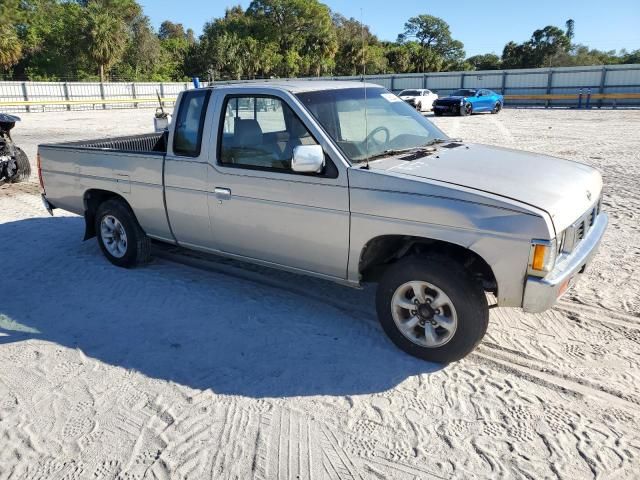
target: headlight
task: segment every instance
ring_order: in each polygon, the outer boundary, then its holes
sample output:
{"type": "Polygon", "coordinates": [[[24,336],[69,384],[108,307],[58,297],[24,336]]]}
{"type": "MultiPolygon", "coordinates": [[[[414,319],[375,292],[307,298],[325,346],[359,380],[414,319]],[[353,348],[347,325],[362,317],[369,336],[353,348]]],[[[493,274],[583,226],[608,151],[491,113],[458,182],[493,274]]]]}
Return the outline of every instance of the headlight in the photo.
{"type": "Polygon", "coordinates": [[[460,102],[460,106],[463,106],[464,104],[464,99],[461,99],[460,102]]]}
{"type": "Polygon", "coordinates": [[[557,243],[555,239],[550,241],[546,240],[532,240],[528,269],[528,273],[532,275],[543,277],[553,269],[557,256],[557,243]]]}

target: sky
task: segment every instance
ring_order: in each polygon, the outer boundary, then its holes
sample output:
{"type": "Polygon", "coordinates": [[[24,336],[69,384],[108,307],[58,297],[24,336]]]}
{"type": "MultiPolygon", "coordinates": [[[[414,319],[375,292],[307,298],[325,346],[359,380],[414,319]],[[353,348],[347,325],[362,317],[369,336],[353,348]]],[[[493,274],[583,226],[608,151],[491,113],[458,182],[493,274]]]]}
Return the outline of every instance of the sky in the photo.
{"type": "MultiPolygon", "coordinates": [[[[528,0],[499,1],[495,0],[441,2],[431,2],[427,0],[353,0],[347,1],[323,0],[331,9],[348,17],[360,19],[362,10],[362,19],[381,40],[395,40],[408,18],[425,13],[440,17],[449,23],[454,38],[463,41],[467,56],[484,53],[495,53],[500,55],[505,44],[511,40],[519,42],[526,41],[534,30],[549,25],[563,27],[566,20],[570,18],[575,19],[575,33],[574,42],[603,50],[640,49],[640,0],[528,0]]],[[[165,18],[193,29],[199,35],[205,22],[213,18],[223,16],[226,8],[239,4],[246,8],[251,1],[189,0],[139,0],[156,29],[165,18]]]]}

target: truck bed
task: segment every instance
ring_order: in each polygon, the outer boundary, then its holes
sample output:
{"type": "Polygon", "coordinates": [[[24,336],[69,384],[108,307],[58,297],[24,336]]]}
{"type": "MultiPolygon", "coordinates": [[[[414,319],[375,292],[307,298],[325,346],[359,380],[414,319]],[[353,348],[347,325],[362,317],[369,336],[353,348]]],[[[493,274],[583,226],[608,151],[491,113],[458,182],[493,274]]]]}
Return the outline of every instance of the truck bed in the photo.
{"type": "Polygon", "coordinates": [[[105,150],[132,153],[149,153],[153,152],[161,154],[165,154],[167,150],[167,132],[161,133],[153,133],[100,139],[49,144],[44,145],[45,147],[99,150],[105,150]]]}

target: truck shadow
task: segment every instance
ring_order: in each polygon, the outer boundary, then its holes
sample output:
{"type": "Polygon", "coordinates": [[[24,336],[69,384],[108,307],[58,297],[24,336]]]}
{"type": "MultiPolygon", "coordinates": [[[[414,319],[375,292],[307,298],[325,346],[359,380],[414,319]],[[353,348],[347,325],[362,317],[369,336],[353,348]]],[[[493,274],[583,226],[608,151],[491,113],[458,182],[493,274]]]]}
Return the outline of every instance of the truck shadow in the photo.
{"type": "Polygon", "coordinates": [[[95,241],[81,242],[84,222],[80,217],[29,218],[0,225],[0,237],[7,256],[0,274],[3,290],[0,301],[0,345],[37,339],[80,350],[87,356],[113,366],[136,370],[148,376],[218,393],[259,398],[316,395],[349,395],[381,392],[389,389],[413,375],[437,371],[441,366],[413,359],[400,351],[385,337],[375,317],[372,289],[357,291],[322,281],[265,269],[251,272],[271,281],[263,283],[232,274],[196,269],[159,259],[141,268],[126,270],[114,267],[101,255],[95,241]]]}

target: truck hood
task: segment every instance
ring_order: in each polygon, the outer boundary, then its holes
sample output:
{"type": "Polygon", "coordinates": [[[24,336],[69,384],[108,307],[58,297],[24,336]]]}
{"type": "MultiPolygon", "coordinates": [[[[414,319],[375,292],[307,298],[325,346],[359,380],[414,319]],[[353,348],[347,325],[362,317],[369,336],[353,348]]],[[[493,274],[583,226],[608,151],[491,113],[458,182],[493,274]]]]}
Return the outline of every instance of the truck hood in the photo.
{"type": "Polygon", "coordinates": [[[541,154],[476,144],[451,144],[453,148],[442,147],[429,156],[412,161],[394,162],[372,162],[371,168],[375,169],[380,168],[395,173],[444,182],[515,200],[545,211],[549,214],[558,233],[574,222],[598,201],[602,188],[602,178],[598,171],[586,165],[541,154]]]}

